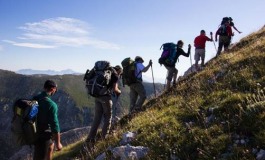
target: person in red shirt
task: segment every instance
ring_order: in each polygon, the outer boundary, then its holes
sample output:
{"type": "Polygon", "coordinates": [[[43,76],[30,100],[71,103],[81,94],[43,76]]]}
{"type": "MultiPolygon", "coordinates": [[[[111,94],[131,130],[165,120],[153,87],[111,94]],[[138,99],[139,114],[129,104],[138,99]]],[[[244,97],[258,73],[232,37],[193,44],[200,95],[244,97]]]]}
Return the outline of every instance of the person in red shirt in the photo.
{"type": "Polygon", "coordinates": [[[219,43],[218,47],[217,56],[220,55],[221,52],[223,47],[224,47],[224,51],[227,51],[230,44],[231,37],[233,36],[232,30],[230,25],[228,20],[223,26],[222,24],[220,28],[219,26],[219,28],[216,32],[215,36],[215,40],[217,43],[217,37],[219,34],[219,43]]]}
{"type": "Polygon", "coordinates": [[[213,41],[212,32],[210,33],[211,37],[212,38],[210,38],[205,35],[205,31],[203,30],[201,30],[200,33],[201,34],[194,39],[195,53],[194,60],[195,58],[195,64],[196,70],[199,70],[198,63],[200,60],[201,58],[201,67],[204,67],[205,53],[205,47],[206,41],[213,41]]]}

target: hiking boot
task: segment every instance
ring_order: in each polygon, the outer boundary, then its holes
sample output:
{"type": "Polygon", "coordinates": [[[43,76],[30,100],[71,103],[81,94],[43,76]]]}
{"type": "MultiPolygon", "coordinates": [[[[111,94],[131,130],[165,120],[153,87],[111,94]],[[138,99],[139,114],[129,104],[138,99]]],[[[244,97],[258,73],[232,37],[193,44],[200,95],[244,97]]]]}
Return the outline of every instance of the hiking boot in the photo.
{"type": "Polygon", "coordinates": [[[176,86],[176,81],[173,81],[173,84],[171,85],[176,86]]]}

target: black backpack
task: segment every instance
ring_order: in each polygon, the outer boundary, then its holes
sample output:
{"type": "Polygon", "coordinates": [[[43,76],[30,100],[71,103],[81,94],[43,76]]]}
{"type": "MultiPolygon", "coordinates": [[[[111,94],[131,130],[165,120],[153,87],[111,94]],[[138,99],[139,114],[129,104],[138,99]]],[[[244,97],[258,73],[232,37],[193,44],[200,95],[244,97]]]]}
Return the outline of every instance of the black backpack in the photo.
{"type": "Polygon", "coordinates": [[[223,36],[227,36],[228,35],[227,31],[227,27],[226,27],[225,23],[229,22],[230,24],[230,17],[223,17],[223,18],[219,27],[217,31],[217,34],[223,36]]]}
{"type": "Polygon", "coordinates": [[[226,22],[230,22],[230,18],[228,17],[223,17],[223,18],[220,25],[224,25],[226,22]]]}
{"type": "Polygon", "coordinates": [[[165,43],[160,47],[160,51],[163,47],[163,49],[162,53],[158,61],[160,65],[164,64],[168,66],[170,66],[174,65],[175,59],[174,61],[176,54],[176,48],[177,48],[176,44],[175,44],[171,42],[167,43],[165,43]]]}
{"type": "Polygon", "coordinates": [[[227,26],[224,24],[220,26],[217,31],[217,34],[223,36],[227,36],[228,34],[227,30],[227,26]]]}
{"type": "Polygon", "coordinates": [[[129,86],[134,83],[137,83],[138,81],[137,77],[135,76],[136,66],[136,62],[132,59],[129,57],[127,58],[126,58],[121,62],[122,68],[123,66],[123,71],[122,78],[123,86],[127,85],[129,86]]]}
{"type": "Polygon", "coordinates": [[[86,85],[87,93],[92,96],[95,97],[103,96],[108,94],[110,93],[109,86],[111,80],[111,76],[113,72],[113,69],[108,61],[97,61],[95,64],[94,68],[90,70],[87,70],[86,75],[85,73],[84,80],[86,81],[86,85]]]}
{"type": "Polygon", "coordinates": [[[36,124],[38,109],[39,106],[37,101],[34,100],[20,99],[14,103],[13,110],[13,118],[11,124],[11,131],[13,139],[16,143],[17,144],[21,146],[24,145],[33,145],[36,141],[38,136],[37,135],[37,131],[36,124]]]}

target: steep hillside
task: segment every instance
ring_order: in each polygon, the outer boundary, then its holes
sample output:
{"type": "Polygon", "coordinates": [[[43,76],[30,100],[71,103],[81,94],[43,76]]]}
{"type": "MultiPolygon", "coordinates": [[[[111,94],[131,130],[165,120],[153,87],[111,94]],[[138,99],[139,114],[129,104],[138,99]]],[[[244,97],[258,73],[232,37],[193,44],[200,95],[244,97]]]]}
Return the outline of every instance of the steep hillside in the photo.
{"type": "MultiPolygon", "coordinates": [[[[186,160],[203,159],[207,160],[212,159],[255,159],[264,156],[262,153],[265,148],[265,87],[265,27],[260,30],[244,38],[231,49],[228,53],[224,53],[208,62],[204,70],[195,74],[190,75],[184,79],[178,82],[177,86],[171,89],[171,91],[163,94],[157,98],[151,100],[145,105],[146,109],[145,111],[132,116],[127,116],[122,119],[116,133],[111,135],[108,139],[97,143],[93,152],[88,152],[82,151],[81,157],[78,150],[82,148],[80,145],[74,146],[72,150],[76,150],[76,155],[85,159],[94,159],[100,154],[108,150],[107,155],[112,155],[109,152],[115,147],[120,146],[120,141],[124,132],[133,131],[137,133],[136,137],[130,144],[134,146],[143,146],[149,148],[149,153],[142,159],[177,159],[186,160]]],[[[56,159],[64,159],[63,154],[56,159]]]]}
{"type": "MultiPolygon", "coordinates": [[[[43,83],[48,79],[54,79],[58,85],[58,91],[52,98],[59,106],[58,116],[60,121],[60,126],[62,131],[67,131],[71,129],[82,127],[90,125],[93,119],[94,109],[94,98],[87,95],[85,88],[85,83],[83,80],[83,75],[59,75],[55,76],[43,75],[31,75],[33,76],[17,74],[13,72],[2,70],[0,70],[0,104],[1,108],[0,113],[0,145],[7,146],[0,151],[0,159],[6,159],[12,155],[18,148],[13,145],[11,140],[10,133],[10,124],[12,116],[12,107],[15,100],[21,98],[26,98],[30,99],[34,95],[41,91],[43,87],[43,83]]],[[[128,87],[121,87],[123,94],[121,95],[120,102],[118,107],[123,107],[120,114],[127,113],[129,104],[128,87]]],[[[153,94],[153,88],[152,84],[145,83],[146,87],[148,91],[148,96],[152,96],[150,95],[153,94]]],[[[162,91],[161,90],[163,86],[161,84],[157,84],[158,91],[162,91]]]]}

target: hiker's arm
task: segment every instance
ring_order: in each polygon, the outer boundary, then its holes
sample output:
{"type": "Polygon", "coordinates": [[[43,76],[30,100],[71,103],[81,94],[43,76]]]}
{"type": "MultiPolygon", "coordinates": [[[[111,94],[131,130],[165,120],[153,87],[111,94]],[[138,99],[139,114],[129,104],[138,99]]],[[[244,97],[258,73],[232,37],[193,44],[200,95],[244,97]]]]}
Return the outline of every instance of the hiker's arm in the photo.
{"type": "Polygon", "coordinates": [[[209,38],[206,40],[210,41],[213,41],[213,35],[212,37],[213,33],[211,31],[210,34],[211,38],[206,37],[209,38]]]}
{"type": "Polygon", "coordinates": [[[144,72],[148,71],[148,70],[152,64],[152,60],[150,60],[148,65],[141,71],[144,72]]]}
{"type": "Polygon", "coordinates": [[[55,146],[58,152],[59,151],[63,148],[63,147],[61,143],[60,137],[60,133],[53,133],[53,139],[55,142],[55,146]]]}
{"type": "Polygon", "coordinates": [[[114,83],[113,86],[113,91],[118,97],[121,93],[121,91],[118,87],[118,83],[114,83]]]}
{"type": "Polygon", "coordinates": [[[191,45],[189,43],[188,48],[188,53],[186,54],[187,56],[185,57],[189,57],[191,49],[191,45]]]}
{"type": "Polygon", "coordinates": [[[233,27],[239,34],[242,33],[242,32],[238,30],[234,25],[233,27]]]}
{"type": "Polygon", "coordinates": [[[189,43],[188,47],[188,51],[186,54],[182,48],[178,48],[177,53],[180,55],[182,55],[186,57],[189,57],[191,48],[191,46],[189,43]]]}
{"type": "Polygon", "coordinates": [[[51,130],[53,134],[51,135],[54,137],[52,137],[55,142],[55,147],[56,147],[58,151],[62,149],[62,145],[60,141],[60,130],[58,116],[58,108],[56,104],[52,104],[54,105],[51,105],[50,113],[49,118],[50,116],[49,121],[49,123],[51,127],[51,130]]]}

